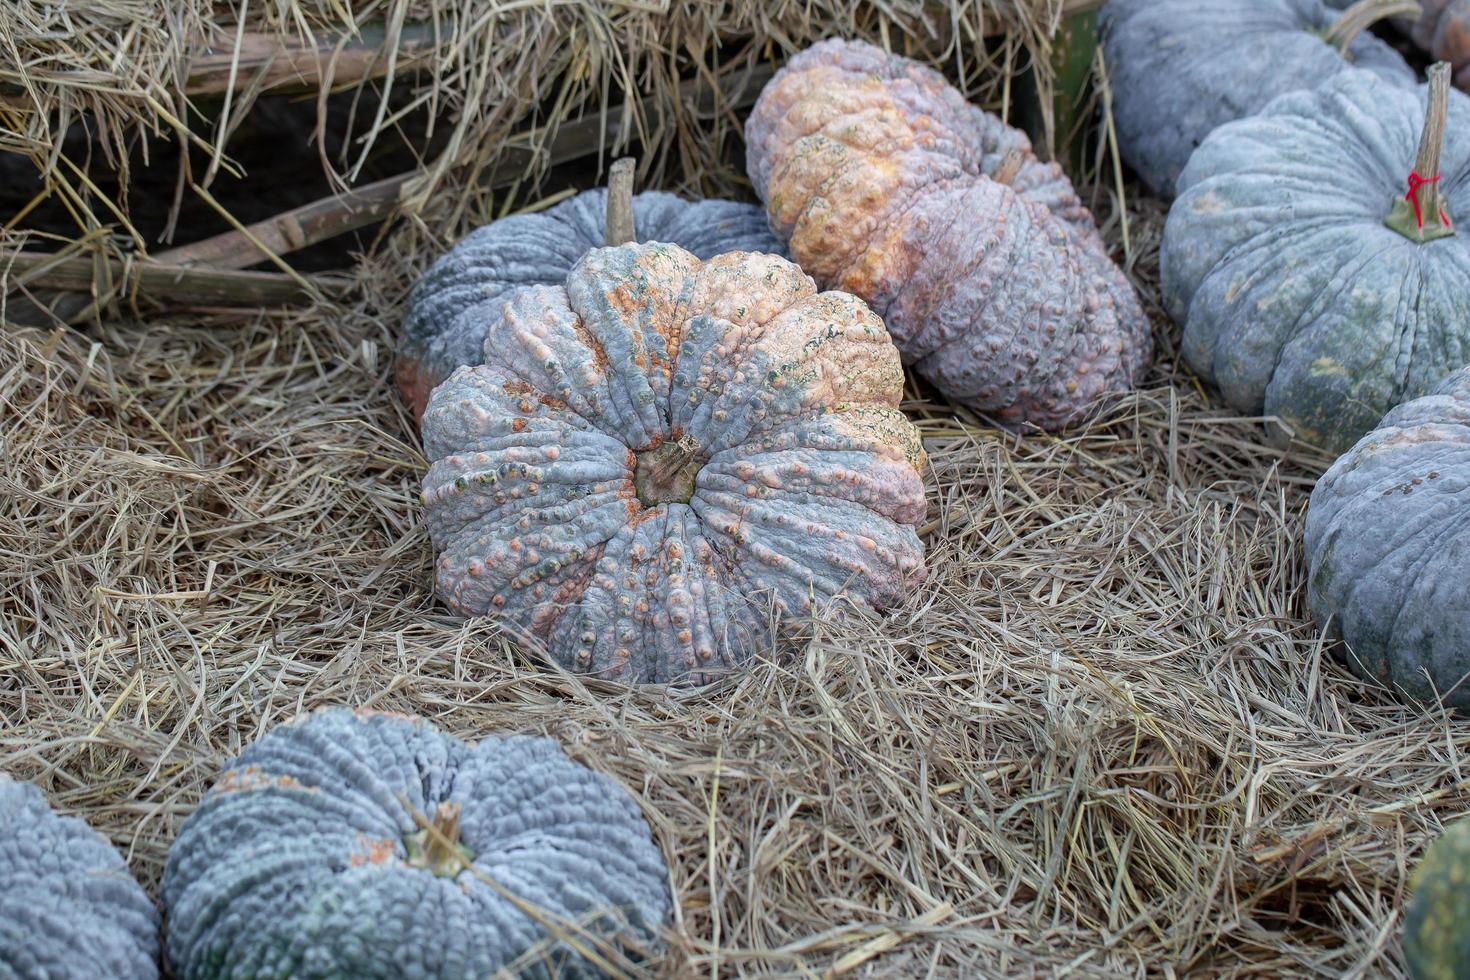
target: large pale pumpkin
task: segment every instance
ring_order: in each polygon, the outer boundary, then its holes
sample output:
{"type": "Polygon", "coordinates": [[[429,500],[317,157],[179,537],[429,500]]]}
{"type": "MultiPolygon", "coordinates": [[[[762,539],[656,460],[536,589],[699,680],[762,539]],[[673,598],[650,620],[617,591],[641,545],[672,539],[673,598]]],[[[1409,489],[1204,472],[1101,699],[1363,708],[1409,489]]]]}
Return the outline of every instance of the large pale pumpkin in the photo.
{"type": "Polygon", "coordinates": [[[1363,0],[1345,13],[1330,9],[1319,0],[1110,0],[1101,14],[1112,113],[1120,150],[1125,160],[1155,192],[1169,196],[1195,148],[1220,125],[1255,113],[1277,96],[1359,69],[1369,72],[1378,86],[1412,87],[1416,77],[1397,51],[1362,29],[1376,19],[1406,7],[1396,0],[1363,0]]]}
{"type": "Polygon", "coordinates": [[[903,378],[900,362],[881,320],[850,294],[820,293],[799,267],[775,255],[737,252],[703,262],[676,245],[652,244],[595,249],[575,265],[562,286],[522,288],[504,301],[486,333],[484,365],[460,369],[434,391],[421,426],[431,465],[424,481],[425,522],[439,553],[438,590],[449,606],[466,615],[490,613],[567,669],[630,682],[707,683],[772,642],[770,609],[799,614],[836,595],[880,611],[900,601],[924,577],[923,548],[914,529],[924,516],[923,452],[915,429],[898,410],[903,378]]]}
{"type": "Polygon", "coordinates": [[[1310,572],[1309,599],[1313,616],[1346,641],[1348,664],[1361,674],[1427,702],[1442,698],[1451,705],[1470,709],[1470,565],[1470,367],[1447,377],[1431,394],[1398,406],[1329,469],[1313,491],[1307,517],[1305,539],[1310,572]]]}
{"type": "MultiPolygon", "coordinates": [[[[494,310],[510,291],[525,285],[562,284],[571,268],[589,249],[605,245],[608,192],[600,188],[584,192],[541,212],[507,217],[477,229],[438,259],[415,285],[405,311],[397,371],[398,384],[416,417],[421,416],[430,391],[458,366],[481,362],[486,326],[494,320],[494,310]]],[[[780,252],[782,247],[769,231],[759,206],[719,200],[688,201],[666,192],[649,191],[632,197],[632,215],[642,240],[675,243],[702,259],[737,250],[780,252]]]]}
{"type": "Polygon", "coordinates": [[[1167,219],[1161,255],[1164,303],[1183,328],[1182,355],[1239,412],[1278,416],[1302,439],[1340,453],[1372,427],[1389,407],[1425,392],[1446,373],[1470,361],[1470,247],[1455,219],[1470,220],[1470,99],[1448,89],[1448,76],[1438,68],[1435,110],[1426,117],[1427,90],[1394,89],[1362,71],[1339,76],[1316,90],[1286,94],[1257,115],[1216,129],[1195,154],[1180,180],[1180,193],[1167,219]]]}
{"type": "Polygon", "coordinates": [[[1405,917],[1403,947],[1412,980],[1461,980],[1470,975],[1470,820],[1463,816],[1456,819],[1427,850],[1413,873],[1410,899],[1405,917]]]}
{"type": "Polygon", "coordinates": [[[860,42],[824,41],[795,56],[765,87],[746,125],[748,173],[767,206],[773,230],[790,246],[792,257],[823,286],[853,292],[884,317],[903,358],[947,396],[1008,424],[1027,422],[1053,429],[1078,419],[1101,395],[1129,388],[1141,375],[1150,354],[1150,328],[1131,286],[1109,258],[1089,214],[1058,167],[1037,161],[1024,135],[971,105],[931,69],[860,42]]]}
{"type": "Polygon", "coordinates": [[[158,914],[112,844],[79,819],[53,813],[38,787],[0,773],[0,978],[7,980],[152,980],[158,976],[158,914]]]}
{"type": "Polygon", "coordinates": [[[184,823],[168,855],[162,889],[169,921],[167,954],[180,980],[245,977],[469,980],[509,974],[524,977],[602,977],[589,960],[552,933],[592,935],[615,944],[623,935],[648,948],[671,907],[664,862],[634,801],[612,779],[572,762],[550,738],[489,736],[472,746],[438,731],[419,718],[334,708],[274,728],[235,760],[184,823]]]}

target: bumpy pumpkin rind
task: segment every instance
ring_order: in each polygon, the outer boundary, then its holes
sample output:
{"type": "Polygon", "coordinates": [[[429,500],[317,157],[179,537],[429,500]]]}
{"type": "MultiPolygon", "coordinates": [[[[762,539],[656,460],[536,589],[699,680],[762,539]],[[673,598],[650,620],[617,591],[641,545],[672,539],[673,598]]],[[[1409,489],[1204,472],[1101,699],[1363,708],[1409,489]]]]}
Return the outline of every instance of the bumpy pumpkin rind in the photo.
{"type": "MultiPolygon", "coordinates": [[[[524,285],[559,285],[576,262],[591,248],[604,246],[607,192],[599,188],[582,193],[542,212],[508,217],[478,228],[430,266],[412,291],[405,312],[397,371],[399,385],[417,417],[421,416],[430,391],[460,366],[480,363],[486,328],[496,308],[510,291],[524,285]]],[[[718,200],[689,201],[665,192],[650,191],[633,196],[635,227],[639,240],[675,243],[703,260],[728,251],[783,252],[782,246],[771,234],[759,206],[718,200]]]]}
{"type": "Polygon", "coordinates": [[[1309,89],[1338,75],[1359,70],[1370,72],[1378,86],[1413,87],[1415,74],[1392,47],[1365,31],[1350,43],[1346,59],[1322,38],[1340,16],[1317,0],[1110,0],[1101,15],[1113,118],[1122,157],[1156,193],[1170,196],[1192,153],[1213,130],[1226,123],[1254,114],[1277,96],[1299,89],[1309,89]]]}
{"type": "Polygon", "coordinates": [[[1405,917],[1403,947],[1410,974],[1415,980],[1458,980],[1470,974],[1470,820],[1462,817],[1451,824],[1427,850],[1413,873],[1410,898],[1405,917]]]}
{"type": "Polygon", "coordinates": [[[965,101],[936,71],[860,42],[830,40],[815,45],[791,59],[764,89],[746,126],[748,173],[766,205],[773,230],[788,243],[793,257],[823,286],[853,292],[883,316],[904,359],[946,395],[1011,425],[1024,421],[1052,429],[1076,420],[1102,393],[1129,388],[1141,375],[1150,354],[1150,329],[1132,287],[1109,258],[1090,217],[1058,166],[1037,161],[1025,136],[965,101]]]}
{"type": "Polygon", "coordinates": [[[277,727],[239,755],[183,825],[166,861],[163,894],[169,917],[168,956],[180,980],[223,977],[364,978],[430,977],[445,980],[488,977],[531,953],[517,977],[591,977],[603,975],[520,906],[611,940],[627,934],[650,946],[671,906],[665,864],[634,801],[612,779],[572,762],[551,739],[519,736],[487,738],[471,746],[410,717],[329,709],[277,727]],[[407,841],[420,829],[415,814],[432,818],[441,803],[460,804],[459,842],[469,850],[472,866],[446,877],[412,864],[407,841]],[[495,885],[515,896],[521,906],[497,892],[495,885]]]}
{"type": "Polygon", "coordinates": [[[773,637],[770,610],[801,614],[836,594],[880,611],[898,603],[924,577],[923,548],[914,529],[924,516],[923,453],[916,431],[899,410],[902,367],[881,320],[851,295],[819,292],[796,265],[770,254],[732,253],[704,262],[674,245],[640,245],[594,250],[573,268],[564,286],[523,288],[503,304],[485,339],[485,365],[461,369],[434,392],[421,426],[431,467],[424,481],[425,523],[439,552],[438,589],[449,606],[466,615],[492,614],[567,669],[630,682],[705,684],[769,646],[773,637]],[[687,498],[646,502],[639,497],[638,474],[647,456],[671,444],[694,446],[687,498]]]}
{"type": "MultiPolygon", "coordinates": [[[[1256,116],[1225,125],[1207,139],[1186,168],[1166,224],[1161,259],[1165,305],[1183,328],[1182,354],[1195,371],[1215,384],[1233,409],[1282,417],[1306,441],[1340,453],[1374,425],[1389,407],[1425,392],[1445,374],[1470,361],[1470,249],[1465,231],[1420,245],[1383,225],[1393,203],[1403,197],[1425,115],[1425,93],[1386,87],[1369,75],[1353,72],[1314,90],[1284,95],[1256,116]]],[[[1470,222],[1470,99],[1452,91],[1441,167],[1443,200],[1452,219],[1470,222]]]]}
{"type": "Polygon", "coordinates": [[[1448,376],[1430,395],[1399,405],[1321,478],[1311,497],[1304,536],[1310,573],[1309,600],[1313,616],[1346,642],[1348,664],[1365,676],[1429,703],[1441,697],[1450,705],[1470,709],[1470,576],[1470,402],[1470,367],[1448,376]]]}
{"type": "Polygon", "coordinates": [[[158,976],[158,914],[152,902],[132,876],[122,856],[107,840],[76,817],[62,817],[51,810],[39,788],[0,773],[0,978],[7,980],[92,980],[103,977],[125,980],[151,980],[158,976]]]}

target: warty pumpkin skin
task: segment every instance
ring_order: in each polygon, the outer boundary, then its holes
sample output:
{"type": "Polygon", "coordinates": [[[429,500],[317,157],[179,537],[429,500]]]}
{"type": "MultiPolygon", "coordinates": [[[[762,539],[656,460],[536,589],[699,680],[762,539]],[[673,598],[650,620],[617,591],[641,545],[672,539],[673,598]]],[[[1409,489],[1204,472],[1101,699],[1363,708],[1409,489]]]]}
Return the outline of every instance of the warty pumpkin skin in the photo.
{"type": "MultiPolygon", "coordinates": [[[[417,417],[421,416],[431,390],[459,366],[481,362],[486,325],[492,320],[494,310],[510,291],[523,285],[554,285],[563,282],[572,267],[589,249],[604,245],[607,191],[600,188],[586,191],[541,212],[507,217],[477,229],[432,264],[412,290],[405,312],[397,371],[398,386],[417,417]]],[[[651,191],[633,196],[633,214],[641,240],[678,244],[702,259],[731,251],[783,251],[766,226],[763,212],[755,205],[717,200],[688,201],[669,193],[651,191]]]]}
{"type": "Polygon", "coordinates": [[[1399,54],[1383,41],[1364,31],[1356,32],[1344,55],[1327,39],[1344,14],[1324,6],[1320,0],[1110,0],[1100,14],[1113,118],[1121,156],[1152,190],[1167,197],[1175,192],[1176,182],[1195,149],[1220,125],[1257,113],[1275,97],[1299,89],[1309,89],[1333,77],[1358,70],[1369,72],[1377,86],[1411,88],[1417,78],[1399,54]]]}
{"type": "MultiPolygon", "coordinates": [[[[1170,313],[1183,327],[1182,355],[1239,412],[1282,417],[1302,440],[1341,453],[1375,424],[1389,407],[1425,392],[1444,375],[1470,361],[1470,250],[1464,229],[1421,242],[1386,225],[1406,211],[1406,179],[1416,168],[1416,144],[1426,120],[1426,91],[1390,88],[1365,72],[1341,75],[1317,89],[1284,95],[1256,116],[1230,123],[1210,135],[1187,166],[1165,227],[1161,258],[1164,301],[1170,313]]],[[[1447,121],[1437,183],[1419,189],[1426,228],[1438,222],[1439,208],[1427,202],[1432,189],[1450,220],[1470,220],[1470,99],[1446,88],[1447,121]]]]}
{"type": "Polygon", "coordinates": [[[1451,823],[1425,853],[1412,874],[1410,898],[1405,915],[1403,947],[1410,975],[1414,980],[1461,980],[1470,975],[1470,820],[1462,816],[1451,823]]]}
{"type": "Polygon", "coordinates": [[[772,643],[770,608],[796,615],[837,594],[878,611],[900,602],[924,577],[923,549],[914,528],[924,517],[923,451],[916,431],[898,409],[903,379],[901,364],[881,320],[850,294],[822,293],[796,265],[768,253],[729,253],[704,262],[677,246],[650,243],[592,250],[571,270],[563,286],[523,288],[506,300],[486,334],[484,365],[460,369],[433,392],[421,426],[430,467],[424,481],[425,523],[439,553],[438,591],[451,608],[466,615],[491,614],[570,670],[628,682],[699,684],[711,681],[772,643]]]}
{"type": "Polygon", "coordinates": [[[158,913],[116,849],[104,838],[76,817],[63,817],[52,811],[38,787],[0,772],[0,980],[152,980],[158,976],[158,913]]]}
{"type": "Polygon", "coordinates": [[[1470,441],[1470,367],[1448,376],[1431,394],[1398,406],[1329,469],[1313,490],[1306,521],[1305,544],[1309,570],[1309,602],[1313,617],[1346,642],[1349,665],[1362,675],[1430,703],[1442,696],[1449,705],[1470,709],[1470,681],[1461,682],[1470,669],[1470,441]]]}
{"type": "Polygon", "coordinates": [[[180,980],[211,978],[485,978],[531,954],[513,973],[522,977],[595,977],[603,974],[565,944],[548,942],[548,928],[521,909],[525,905],[611,941],[626,933],[647,948],[671,908],[666,867],[635,802],[610,778],[572,762],[550,738],[492,735],[471,746],[413,717],[333,708],[278,726],[243,751],[185,821],[167,859],[162,888],[169,924],[166,952],[180,980]]]}
{"type": "Polygon", "coordinates": [[[860,42],[820,41],[791,59],[764,89],[746,125],[747,168],[778,236],[789,243],[792,257],[824,287],[853,292],[883,317],[904,359],[947,396],[1004,422],[1058,428],[1076,420],[1102,394],[1127,389],[1140,378],[1150,354],[1150,327],[1130,284],[1110,259],[1089,215],[1058,166],[1037,161],[1025,136],[970,104],[936,71],[860,42]]]}

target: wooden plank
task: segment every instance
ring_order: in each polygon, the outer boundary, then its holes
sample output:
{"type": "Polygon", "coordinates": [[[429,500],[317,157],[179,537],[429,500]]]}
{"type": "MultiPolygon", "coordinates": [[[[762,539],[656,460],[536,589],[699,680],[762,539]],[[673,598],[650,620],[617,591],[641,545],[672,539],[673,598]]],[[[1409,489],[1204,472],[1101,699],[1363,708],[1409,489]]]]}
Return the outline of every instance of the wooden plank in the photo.
{"type": "Polygon", "coordinates": [[[317,292],[329,294],[337,291],[341,281],[321,276],[296,278],[280,273],[191,268],[144,261],[132,263],[86,255],[62,257],[52,254],[21,251],[0,259],[0,270],[4,270],[7,293],[26,285],[92,294],[95,285],[103,298],[110,292],[124,299],[133,282],[141,296],[194,305],[229,306],[269,306],[293,303],[312,298],[317,292]]]}
{"type": "MultiPolygon", "coordinates": [[[[206,265],[221,268],[246,268],[269,258],[260,246],[268,247],[277,257],[389,218],[397,208],[403,188],[418,175],[417,171],[395,176],[319,200],[247,226],[246,233],[234,230],[163,252],[154,257],[157,261],[186,266],[206,265]]],[[[553,166],[594,154],[599,148],[602,120],[594,115],[561,124],[546,149],[549,164],[553,166]]],[[[491,189],[503,188],[518,180],[536,160],[530,148],[547,144],[547,129],[542,126],[514,139],[518,145],[506,146],[494,177],[485,183],[491,189]]],[[[760,90],[774,73],[774,66],[763,65],[733,74],[721,84],[728,94],[738,92],[731,101],[736,109],[753,104],[760,90]]],[[[691,79],[681,84],[680,99],[691,98],[707,111],[713,100],[708,85],[691,79]]],[[[627,115],[622,105],[608,110],[608,146],[621,136],[621,120],[627,115]]],[[[640,100],[642,109],[647,110],[646,100],[640,100]]]]}
{"type": "MultiPolygon", "coordinates": [[[[390,63],[383,25],[368,25],[355,37],[330,36],[313,45],[296,38],[284,38],[271,33],[247,31],[239,37],[239,58],[234,80],[237,88],[249,87],[262,72],[261,92],[316,91],[329,73],[334,88],[384,76],[390,63]]],[[[190,97],[220,96],[230,87],[231,69],[236,57],[234,36],[228,36],[191,60],[184,91],[190,97]]],[[[431,25],[406,25],[400,34],[395,71],[415,71],[434,51],[434,39],[431,25]]]]}

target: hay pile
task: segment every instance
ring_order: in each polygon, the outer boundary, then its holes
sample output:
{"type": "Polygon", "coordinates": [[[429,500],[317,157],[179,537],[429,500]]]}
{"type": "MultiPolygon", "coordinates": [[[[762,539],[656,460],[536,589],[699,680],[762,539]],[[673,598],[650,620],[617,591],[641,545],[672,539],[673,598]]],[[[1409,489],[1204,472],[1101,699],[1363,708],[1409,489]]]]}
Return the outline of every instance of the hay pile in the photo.
{"type": "MultiPolygon", "coordinates": [[[[1145,388],[1084,429],[1061,437],[1003,434],[914,393],[909,407],[931,452],[931,583],[886,622],[807,623],[805,636],[733,682],[702,692],[633,691],[540,672],[488,622],[456,623],[431,599],[432,556],[416,512],[423,459],[390,382],[398,303],[435,241],[505,206],[462,191],[460,173],[435,193],[439,232],[408,222],[358,266],[346,296],[286,312],[199,311],[107,320],[85,333],[10,328],[0,338],[0,768],[39,782],[53,802],[107,832],[155,892],[168,843],[224,761],[273,724],[313,706],[344,703],[420,713],[467,739],[505,730],[552,734],[579,760],[615,775],[640,801],[669,860],[678,909],[654,976],[847,974],[867,976],[1399,975],[1397,932],[1408,866],[1470,795],[1462,765],[1470,724],[1365,687],[1336,664],[1304,614],[1300,529],[1307,493],[1326,458],[1271,449],[1254,422],[1224,417],[1173,364],[1168,337],[1145,388]]],[[[1131,270],[1155,309],[1159,204],[1130,198],[1131,270]]],[[[57,51],[47,99],[132,126],[111,96],[66,90],[66,51],[57,51]]],[[[170,54],[149,25],[122,39],[154,53],[126,53],[139,79],[166,79],[170,54]]],[[[7,136],[34,148],[54,138],[53,123],[33,119],[7,136]]],[[[764,4],[772,34],[812,4],[764,4]]],[[[0,42],[21,12],[61,9],[25,3],[0,14],[0,42]]],[[[549,7],[592,33],[585,3],[549,7]]],[[[604,5],[614,20],[655,4],[604,5]]],[[[687,182],[734,180],[696,166],[687,182]]]]}

